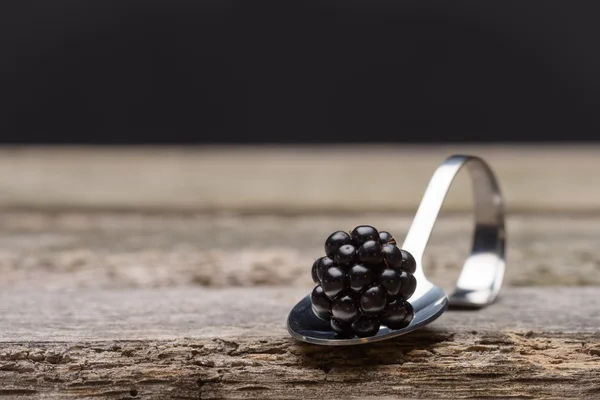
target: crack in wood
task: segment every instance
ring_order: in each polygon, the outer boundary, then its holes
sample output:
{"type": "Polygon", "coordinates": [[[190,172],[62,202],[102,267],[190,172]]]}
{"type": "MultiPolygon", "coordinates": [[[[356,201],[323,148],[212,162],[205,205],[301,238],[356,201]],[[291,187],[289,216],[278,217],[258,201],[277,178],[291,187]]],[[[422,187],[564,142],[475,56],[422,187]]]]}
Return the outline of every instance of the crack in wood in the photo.
{"type": "Polygon", "coordinates": [[[1,366],[12,365],[0,371],[3,387],[2,395],[37,394],[41,396],[49,390],[81,397],[102,397],[116,399],[131,395],[134,389],[138,398],[234,398],[261,397],[321,399],[325,396],[344,397],[365,394],[383,396],[451,398],[482,397],[544,398],[569,397],[576,393],[579,398],[594,398],[600,388],[600,364],[597,356],[582,348],[581,343],[599,343],[600,333],[558,333],[529,335],[517,332],[469,332],[455,333],[423,330],[402,338],[370,345],[344,348],[314,346],[276,337],[258,340],[240,339],[233,341],[226,339],[154,341],[122,341],[118,343],[120,349],[127,348],[133,350],[126,355],[116,348],[110,351],[97,351],[98,347],[110,349],[111,343],[98,343],[92,348],[61,343],[0,343],[1,366]],[[205,350],[204,359],[212,363],[212,367],[198,365],[190,354],[198,349],[205,350]],[[53,364],[45,358],[30,356],[40,352],[50,352],[61,356],[61,363],[53,364]],[[19,372],[14,366],[29,366],[19,372]],[[272,353],[271,343],[280,350],[272,353]],[[318,393],[314,391],[315,385],[320,385],[318,393]],[[108,363],[112,368],[103,368],[108,363]]]}

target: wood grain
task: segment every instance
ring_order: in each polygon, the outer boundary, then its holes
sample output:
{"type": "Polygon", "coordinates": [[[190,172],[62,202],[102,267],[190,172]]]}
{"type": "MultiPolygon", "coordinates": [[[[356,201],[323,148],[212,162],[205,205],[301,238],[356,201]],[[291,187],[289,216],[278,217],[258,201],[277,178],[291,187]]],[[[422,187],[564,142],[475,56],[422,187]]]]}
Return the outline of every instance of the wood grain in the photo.
{"type": "MultiPolygon", "coordinates": [[[[59,290],[90,288],[143,288],[183,286],[221,287],[267,285],[298,285],[309,288],[311,282],[309,270],[314,260],[322,255],[324,239],[333,231],[367,223],[394,233],[401,243],[412,221],[411,214],[369,214],[359,213],[345,216],[305,215],[293,217],[269,216],[216,215],[192,213],[154,213],[97,211],[93,212],[0,212],[0,290],[17,285],[33,288],[41,284],[59,290]]],[[[600,239],[600,216],[533,216],[524,214],[508,217],[507,284],[522,286],[555,286],[600,285],[600,253],[596,250],[600,239]]],[[[469,249],[472,232],[470,215],[445,213],[437,223],[424,259],[425,270],[432,280],[446,289],[451,290],[469,249]]]]}
{"type": "Polygon", "coordinates": [[[164,398],[214,399],[219,398],[362,398],[372,397],[437,398],[509,397],[528,398],[597,398],[600,383],[600,288],[529,288],[505,289],[499,302],[482,311],[449,311],[428,328],[395,340],[346,348],[330,348],[297,342],[286,334],[284,325],[287,309],[305,293],[297,288],[241,289],[96,290],[66,293],[38,292],[23,296],[17,288],[1,294],[0,395],[29,398],[164,398]]]}
{"type": "MultiPolygon", "coordinates": [[[[377,210],[399,212],[414,211],[435,168],[448,156],[455,153],[479,155],[489,161],[498,175],[510,211],[541,211],[594,212],[600,210],[600,184],[594,172],[600,169],[600,147],[593,145],[570,146],[564,144],[553,146],[401,146],[395,145],[381,146],[205,147],[39,147],[0,147],[0,206],[16,208],[71,209],[187,210],[293,214],[312,212],[332,213],[377,210]]],[[[447,209],[457,211],[470,210],[470,191],[468,179],[459,178],[447,201],[447,209]]]]}

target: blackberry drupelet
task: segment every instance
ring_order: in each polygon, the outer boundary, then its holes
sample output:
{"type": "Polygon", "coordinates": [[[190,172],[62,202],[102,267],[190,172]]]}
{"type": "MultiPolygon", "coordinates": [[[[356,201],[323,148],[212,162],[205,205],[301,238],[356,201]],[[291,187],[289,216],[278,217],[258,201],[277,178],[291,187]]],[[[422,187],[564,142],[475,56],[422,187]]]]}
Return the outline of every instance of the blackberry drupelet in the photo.
{"type": "Polygon", "coordinates": [[[341,246],[352,243],[352,239],[348,233],[343,231],[338,231],[331,234],[327,239],[325,243],[325,252],[327,256],[332,257],[337,251],[341,246]]]}
{"type": "Polygon", "coordinates": [[[354,246],[359,246],[366,242],[371,240],[375,241],[379,241],[380,238],[379,233],[374,227],[367,225],[362,225],[354,228],[351,232],[351,236],[352,242],[356,245],[354,246]]]}
{"type": "Polygon", "coordinates": [[[346,282],[347,278],[345,272],[340,268],[336,266],[332,266],[324,272],[323,277],[321,281],[321,285],[325,294],[328,298],[332,300],[336,297],[346,289],[346,282]]]}
{"type": "Polygon", "coordinates": [[[350,324],[356,320],[360,314],[359,308],[354,298],[351,295],[345,294],[335,298],[332,303],[331,313],[334,318],[342,323],[350,324]]]}
{"type": "Polygon", "coordinates": [[[379,276],[378,279],[378,283],[386,289],[389,295],[394,296],[398,294],[402,287],[401,275],[395,270],[390,268],[386,268],[379,276]]]}
{"type": "Polygon", "coordinates": [[[395,245],[387,244],[382,247],[382,253],[384,262],[387,267],[396,268],[401,268],[403,261],[403,255],[401,250],[395,245]]]}
{"type": "Polygon", "coordinates": [[[411,304],[401,299],[397,299],[389,303],[384,313],[381,318],[381,322],[389,328],[392,329],[400,329],[408,325],[412,321],[413,315],[413,309],[411,304]]]}
{"type": "Polygon", "coordinates": [[[360,264],[355,264],[349,271],[347,275],[348,276],[350,289],[356,293],[360,293],[367,289],[374,281],[374,274],[372,270],[360,264]]]}
{"type": "Polygon", "coordinates": [[[356,250],[354,246],[350,244],[346,244],[338,248],[334,255],[334,262],[338,265],[342,267],[350,267],[356,260],[356,250]]]}
{"type": "Polygon", "coordinates": [[[324,320],[329,320],[331,307],[332,307],[331,301],[329,299],[325,294],[322,287],[318,284],[313,290],[311,294],[311,301],[313,313],[318,317],[324,320]]]}
{"type": "Polygon", "coordinates": [[[388,244],[388,243],[396,245],[397,244],[396,241],[390,233],[386,231],[382,231],[380,232],[379,233],[379,241],[381,245],[388,244]]]}
{"type": "Polygon", "coordinates": [[[355,335],[359,337],[366,337],[375,335],[379,331],[380,325],[380,321],[376,318],[369,317],[362,314],[356,321],[351,324],[351,328],[355,335]]]}
{"type": "Polygon", "coordinates": [[[311,276],[314,283],[319,284],[320,282],[319,275],[318,277],[317,270],[319,266],[320,259],[317,259],[313,264],[313,265],[311,269],[311,276]]]}
{"type": "Polygon", "coordinates": [[[318,280],[318,281],[314,283],[318,283],[322,280],[324,272],[330,267],[335,265],[333,259],[327,256],[319,258],[315,262],[315,264],[313,264],[313,268],[315,268],[315,274],[318,280]]]}
{"type": "Polygon", "coordinates": [[[401,250],[402,256],[402,263],[401,268],[407,272],[411,274],[414,274],[416,270],[416,261],[412,255],[413,254],[411,254],[405,250],[401,250]]]}
{"type": "Polygon", "coordinates": [[[376,264],[381,263],[383,259],[382,248],[378,241],[369,240],[365,242],[358,248],[357,253],[359,261],[368,264],[376,264]]]}
{"type": "Polygon", "coordinates": [[[385,308],[387,301],[387,297],[386,290],[381,286],[377,285],[373,285],[363,292],[360,298],[360,307],[364,315],[375,316],[381,313],[385,308]]]}
{"type": "Polygon", "coordinates": [[[381,324],[391,329],[401,329],[409,325],[414,316],[414,310],[407,300],[415,293],[417,282],[413,275],[416,270],[416,262],[413,256],[407,251],[397,247],[396,240],[389,232],[379,231],[370,225],[360,225],[348,233],[341,231],[336,231],[329,236],[324,244],[325,255],[314,262],[311,271],[311,276],[316,285],[311,295],[312,312],[319,318],[330,322],[331,329],[341,338],[374,336],[379,331],[381,324]]]}

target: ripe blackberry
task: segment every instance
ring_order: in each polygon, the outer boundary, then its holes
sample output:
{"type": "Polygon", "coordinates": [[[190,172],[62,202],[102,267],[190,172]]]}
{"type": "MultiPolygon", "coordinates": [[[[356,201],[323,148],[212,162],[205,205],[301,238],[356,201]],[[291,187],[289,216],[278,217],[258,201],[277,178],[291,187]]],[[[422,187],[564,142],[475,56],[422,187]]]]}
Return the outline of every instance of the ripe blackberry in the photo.
{"type": "Polygon", "coordinates": [[[349,234],[343,231],[336,231],[327,238],[325,245],[325,255],[314,262],[311,271],[312,279],[317,285],[311,294],[312,311],[318,318],[330,322],[331,329],[341,337],[364,337],[376,335],[382,324],[391,329],[401,329],[409,325],[414,316],[414,310],[407,300],[415,293],[417,282],[413,275],[416,270],[416,261],[410,253],[397,247],[396,241],[390,233],[385,231],[378,232],[373,226],[362,225],[353,229],[349,234]]]}
{"type": "Polygon", "coordinates": [[[312,279],[317,285],[311,294],[312,311],[321,320],[330,321],[331,329],[341,337],[363,337],[376,335],[381,324],[391,329],[400,329],[406,327],[413,319],[414,311],[408,300],[416,290],[417,282],[413,275],[417,266],[415,259],[408,251],[397,248],[396,241],[390,233],[385,231],[378,232],[373,226],[362,225],[353,229],[350,234],[340,231],[332,233],[325,242],[325,255],[314,262],[311,271],[312,279]]]}

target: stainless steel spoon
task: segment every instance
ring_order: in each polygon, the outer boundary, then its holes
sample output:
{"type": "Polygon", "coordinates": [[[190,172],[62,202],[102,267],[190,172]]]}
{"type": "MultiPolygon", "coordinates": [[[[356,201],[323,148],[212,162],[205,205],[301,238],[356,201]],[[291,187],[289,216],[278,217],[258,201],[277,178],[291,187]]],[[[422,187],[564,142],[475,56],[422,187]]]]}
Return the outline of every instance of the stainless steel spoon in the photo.
{"type": "Polygon", "coordinates": [[[329,323],[321,320],[314,315],[311,309],[310,293],[293,308],[288,317],[288,331],[296,339],[310,343],[336,346],[361,344],[379,341],[399,336],[411,332],[432,322],[444,313],[449,305],[472,308],[481,308],[493,302],[497,296],[502,284],[505,268],[505,230],[503,201],[498,183],[489,165],[481,158],[463,155],[453,155],[443,162],[435,172],[426,190],[405,240],[401,248],[408,250],[415,258],[417,265],[415,276],[417,280],[417,289],[409,301],[414,309],[415,315],[411,323],[403,329],[393,330],[383,326],[374,337],[341,339],[331,329],[329,323]],[[450,297],[440,288],[429,281],[423,272],[422,257],[441,207],[455,177],[464,166],[468,171],[473,185],[475,224],[474,238],[471,252],[464,265],[454,292],[450,297]]]}

